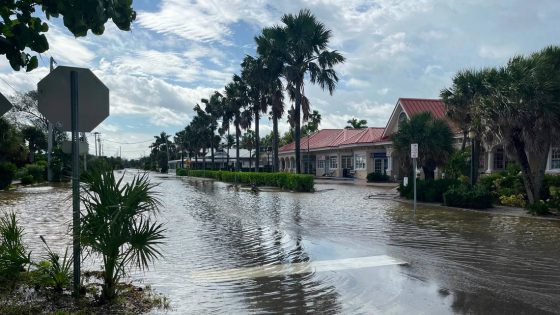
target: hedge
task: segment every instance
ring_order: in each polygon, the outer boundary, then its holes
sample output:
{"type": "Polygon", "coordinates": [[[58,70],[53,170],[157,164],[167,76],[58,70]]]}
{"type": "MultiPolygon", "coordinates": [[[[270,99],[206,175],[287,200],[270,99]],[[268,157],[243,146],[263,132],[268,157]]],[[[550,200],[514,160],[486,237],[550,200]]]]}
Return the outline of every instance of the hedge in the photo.
{"type": "MultiPolygon", "coordinates": [[[[424,202],[443,202],[443,194],[450,188],[459,184],[458,180],[448,179],[439,179],[435,180],[417,180],[417,200],[424,202]]],[[[401,183],[398,189],[400,193],[400,195],[408,199],[413,199],[413,184],[412,179],[409,181],[407,186],[405,186],[401,183]]]]}
{"type": "MultiPolygon", "coordinates": [[[[259,186],[270,186],[279,187],[283,189],[291,190],[301,192],[308,192],[313,191],[314,183],[314,177],[311,175],[284,173],[266,173],[244,172],[216,171],[200,170],[190,170],[186,172],[188,176],[212,178],[218,180],[226,182],[231,182],[247,184],[253,184],[259,186]]],[[[176,171],[177,175],[184,176],[182,171],[176,171]]]]}
{"type": "Polygon", "coordinates": [[[24,167],[27,169],[27,175],[31,175],[33,178],[34,182],[41,182],[45,180],[46,171],[46,167],[45,166],[38,163],[34,164],[29,164],[24,167]]]}
{"type": "Polygon", "coordinates": [[[389,176],[383,173],[378,172],[375,172],[367,174],[367,181],[370,182],[388,182],[390,178],[389,176]]]}
{"type": "Polygon", "coordinates": [[[462,184],[461,186],[453,187],[451,188],[443,194],[444,205],[448,206],[469,208],[476,209],[482,209],[491,208],[492,204],[493,198],[489,191],[484,188],[485,187],[477,186],[471,188],[462,184]]]}

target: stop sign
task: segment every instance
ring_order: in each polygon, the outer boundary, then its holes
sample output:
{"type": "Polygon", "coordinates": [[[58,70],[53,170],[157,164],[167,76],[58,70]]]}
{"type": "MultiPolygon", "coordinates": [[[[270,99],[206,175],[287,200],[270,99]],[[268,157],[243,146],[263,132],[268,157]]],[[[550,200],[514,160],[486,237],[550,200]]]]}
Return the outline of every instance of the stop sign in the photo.
{"type": "Polygon", "coordinates": [[[10,101],[2,94],[0,92],[0,117],[11,109],[12,105],[10,101]]]}
{"type": "Polygon", "coordinates": [[[71,131],[71,81],[70,79],[72,70],[76,72],[78,76],[78,132],[90,132],[106,118],[109,116],[109,90],[89,69],[63,66],[60,66],[56,68],[38,83],[38,109],[46,118],[58,128],[63,131],[71,131]]]}

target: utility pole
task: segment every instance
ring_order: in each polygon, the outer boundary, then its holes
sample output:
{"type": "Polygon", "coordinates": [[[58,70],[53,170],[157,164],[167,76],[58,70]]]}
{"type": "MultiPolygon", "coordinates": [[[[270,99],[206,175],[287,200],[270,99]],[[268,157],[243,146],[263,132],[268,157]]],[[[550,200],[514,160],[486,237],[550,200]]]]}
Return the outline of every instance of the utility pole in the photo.
{"type": "MultiPolygon", "coordinates": [[[[52,123],[49,121],[47,122],[48,128],[48,138],[47,159],[47,178],[49,182],[53,180],[53,174],[51,165],[52,161],[53,138],[53,127],[52,123]]],[[[54,64],[56,63],[53,57],[51,55],[50,60],[50,72],[52,72],[54,68],[54,64]]]]}
{"type": "Polygon", "coordinates": [[[95,154],[97,158],[98,155],[98,138],[99,132],[94,132],[94,138],[95,150],[95,154]]]}

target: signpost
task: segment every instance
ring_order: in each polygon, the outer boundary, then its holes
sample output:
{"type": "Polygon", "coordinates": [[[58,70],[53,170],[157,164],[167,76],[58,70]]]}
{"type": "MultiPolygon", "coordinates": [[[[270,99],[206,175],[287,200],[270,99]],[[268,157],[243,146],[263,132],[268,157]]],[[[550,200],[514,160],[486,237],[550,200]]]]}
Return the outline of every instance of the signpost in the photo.
{"type": "Polygon", "coordinates": [[[89,69],[63,66],[59,66],[50,73],[38,83],[38,109],[50,122],[56,124],[61,131],[72,131],[72,161],[73,221],[73,276],[74,294],[79,296],[80,282],[80,261],[81,257],[80,240],[80,229],[79,160],[80,147],[79,132],[90,132],[109,115],[109,90],[89,69]]]}
{"type": "Polygon", "coordinates": [[[13,105],[11,103],[4,95],[0,93],[0,117],[2,116],[11,109],[13,105]]]}
{"type": "Polygon", "coordinates": [[[413,188],[414,196],[413,207],[414,215],[415,217],[416,209],[417,198],[416,183],[417,162],[418,154],[418,145],[417,143],[413,143],[412,145],[411,143],[411,157],[413,161],[413,188]]]}

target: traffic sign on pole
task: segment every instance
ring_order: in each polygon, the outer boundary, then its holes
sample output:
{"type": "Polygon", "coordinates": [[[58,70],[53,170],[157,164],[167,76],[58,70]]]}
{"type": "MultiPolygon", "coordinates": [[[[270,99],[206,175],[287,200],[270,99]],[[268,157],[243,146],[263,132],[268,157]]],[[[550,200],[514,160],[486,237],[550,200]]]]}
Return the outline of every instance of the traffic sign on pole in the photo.
{"type": "Polygon", "coordinates": [[[411,158],[418,158],[418,145],[417,143],[413,143],[412,145],[411,143],[411,158]]]}
{"type": "Polygon", "coordinates": [[[0,92],[0,117],[2,116],[12,108],[13,106],[9,100],[2,94],[0,92]]]}
{"type": "Polygon", "coordinates": [[[109,90],[89,69],[63,66],[59,66],[50,73],[38,83],[38,109],[50,122],[55,124],[61,131],[72,131],[72,175],[73,209],[73,276],[74,293],[77,297],[80,293],[80,264],[81,256],[80,235],[81,231],[80,224],[80,204],[79,181],[80,176],[79,161],[80,146],[79,137],[79,132],[90,132],[109,115],[109,90]]]}
{"type": "Polygon", "coordinates": [[[411,144],[411,157],[413,160],[413,184],[414,196],[413,207],[414,215],[415,217],[416,209],[417,197],[416,184],[416,180],[417,174],[416,176],[417,168],[418,148],[418,143],[415,143],[411,144]]]}
{"type": "Polygon", "coordinates": [[[38,109],[50,122],[55,124],[60,131],[72,131],[70,89],[71,86],[70,73],[75,72],[79,78],[78,95],[79,110],[78,123],[79,132],[90,132],[104,120],[109,116],[109,90],[89,69],[63,66],[58,66],[38,83],[38,109]]]}

